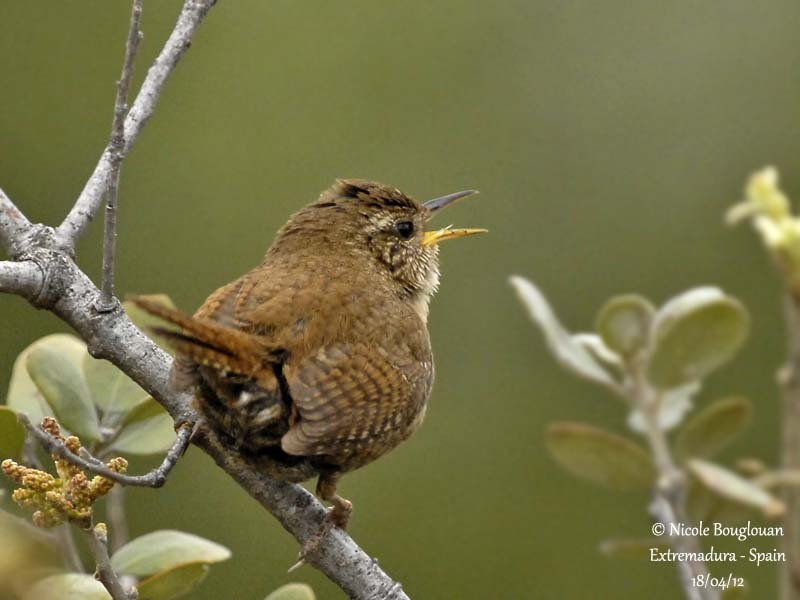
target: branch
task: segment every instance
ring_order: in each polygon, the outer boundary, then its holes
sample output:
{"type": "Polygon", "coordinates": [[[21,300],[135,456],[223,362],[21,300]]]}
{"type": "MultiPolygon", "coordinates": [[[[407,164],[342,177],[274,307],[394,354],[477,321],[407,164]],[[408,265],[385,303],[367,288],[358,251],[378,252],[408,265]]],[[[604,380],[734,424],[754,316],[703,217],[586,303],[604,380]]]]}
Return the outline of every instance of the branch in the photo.
{"type": "Polygon", "coordinates": [[[85,573],[85,569],[81,559],[80,553],[75,543],[72,533],[71,527],[67,522],[59,526],[59,530],[57,535],[58,543],[60,547],[60,551],[66,567],[70,570],[77,573],[85,573]]]}
{"type": "MultiPolygon", "coordinates": [[[[216,0],[185,0],[176,24],[161,52],[151,67],[125,120],[124,127],[124,144],[121,153],[123,159],[130,150],[144,126],[152,115],[168,78],[185,52],[191,45],[192,39],[204,18],[216,0]]],[[[70,246],[82,235],[101,205],[103,194],[107,187],[111,169],[112,156],[108,149],[106,149],[72,209],[57,230],[57,237],[70,246]]]]}
{"type": "Polygon", "coordinates": [[[33,298],[37,297],[43,285],[43,273],[35,263],[30,261],[20,262],[0,261],[0,292],[14,294],[22,296],[26,298],[33,298]]]}
{"type": "Polygon", "coordinates": [[[106,512],[106,517],[110,530],[111,537],[109,544],[112,553],[119,549],[127,543],[129,538],[128,531],[128,525],[125,508],[125,487],[118,485],[112,488],[107,495],[106,512]]]}
{"type": "Polygon", "coordinates": [[[130,85],[133,73],[134,62],[142,36],[139,26],[142,9],[142,0],[133,0],[129,29],[121,76],[117,83],[117,87],[111,135],[106,152],[110,158],[104,233],[101,296],[98,310],[110,310],[114,304],[114,271],[116,248],[116,222],[119,184],[125,144],[125,119],[128,108],[127,104],[130,85]]]}
{"type": "MultiPolygon", "coordinates": [[[[168,384],[172,358],[135,327],[119,306],[107,313],[98,313],[94,308],[101,292],[64,252],[37,248],[29,253],[30,258],[44,273],[42,290],[35,296],[24,296],[39,308],[49,309],[76,330],[85,341],[93,356],[110,360],[162,404],[177,423],[195,422],[197,416],[191,406],[191,396],[173,393],[168,384]]],[[[302,545],[318,531],[327,511],[318,500],[301,486],[273,480],[262,474],[258,462],[227,447],[210,431],[203,431],[191,441],[202,449],[246,491],[279,520],[283,527],[302,545]]],[[[409,600],[399,583],[394,581],[342,530],[334,528],[321,542],[318,550],[308,557],[308,562],[320,570],[352,598],[359,600],[409,600]]],[[[0,291],[9,285],[0,274],[0,291]]]]}
{"type": "Polygon", "coordinates": [[[135,590],[127,591],[124,588],[119,577],[112,567],[107,548],[106,533],[102,531],[98,531],[98,526],[94,526],[87,530],[83,530],[96,565],[96,576],[107,590],[114,600],[132,600],[138,596],[135,590]]]}
{"type": "Polygon", "coordinates": [[[10,255],[16,257],[15,245],[18,240],[21,240],[31,227],[31,223],[19,210],[1,188],[0,190],[0,246],[10,255]]]}
{"type": "MultiPolygon", "coordinates": [[[[660,396],[653,391],[648,383],[641,364],[631,364],[631,378],[628,394],[631,402],[641,410],[646,428],[645,436],[650,446],[657,474],[657,479],[653,492],[654,497],[650,507],[651,514],[654,519],[663,524],[671,546],[677,552],[696,556],[703,553],[698,537],[687,535],[672,535],[673,527],[690,522],[685,506],[686,492],[686,477],[682,470],[677,467],[671,453],[664,430],[660,426],[658,416],[661,400],[660,396]]],[[[708,578],[709,572],[703,560],[676,561],[680,582],[687,600],[718,600],[719,592],[713,588],[695,584],[699,575],[708,578]]]]}
{"type": "Polygon", "coordinates": [[[84,470],[104,477],[108,479],[127,486],[158,488],[162,487],[166,481],[167,477],[187,448],[191,439],[193,428],[192,423],[184,423],[179,426],[176,439],[160,466],[146,474],[141,476],[131,476],[115,472],[110,469],[101,461],[90,454],[82,448],[85,453],[79,456],[70,451],[64,443],[30,422],[26,414],[18,414],[18,420],[27,430],[29,434],[35,438],[48,453],[61,457],[84,470]]]}

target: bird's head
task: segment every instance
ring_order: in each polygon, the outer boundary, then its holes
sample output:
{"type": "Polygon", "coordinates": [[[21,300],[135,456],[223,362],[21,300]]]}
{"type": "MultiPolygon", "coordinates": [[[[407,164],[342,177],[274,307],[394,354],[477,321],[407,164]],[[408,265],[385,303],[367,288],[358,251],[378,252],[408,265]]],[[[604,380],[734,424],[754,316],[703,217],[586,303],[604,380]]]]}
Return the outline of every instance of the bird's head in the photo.
{"type": "Polygon", "coordinates": [[[424,300],[425,305],[437,287],[439,279],[438,244],[442,241],[483,232],[483,229],[456,229],[449,227],[437,230],[426,230],[426,224],[445,207],[476,192],[471,190],[454,193],[421,203],[395,188],[375,182],[356,179],[341,179],[321,194],[319,199],[294,215],[282,232],[281,237],[302,232],[304,237],[321,251],[367,257],[367,266],[389,275],[401,292],[414,299],[424,300]]]}

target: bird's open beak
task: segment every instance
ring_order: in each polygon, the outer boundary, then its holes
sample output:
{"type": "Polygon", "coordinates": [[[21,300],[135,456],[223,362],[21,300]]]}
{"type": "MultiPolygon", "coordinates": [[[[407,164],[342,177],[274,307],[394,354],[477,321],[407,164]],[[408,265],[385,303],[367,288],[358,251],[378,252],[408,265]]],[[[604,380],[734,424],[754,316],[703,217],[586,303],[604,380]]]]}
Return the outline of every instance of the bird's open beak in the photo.
{"type": "MultiPolygon", "coordinates": [[[[428,231],[424,233],[422,243],[425,246],[435,245],[445,240],[487,232],[487,229],[453,229],[450,225],[446,228],[434,231],[428,231]]],[[[431,212],[431,217],[439,210],[460,200],[471,195],[478,193],[477,190],[466,190],[446,195],[426,202],[422,205],[431,212]]]]}

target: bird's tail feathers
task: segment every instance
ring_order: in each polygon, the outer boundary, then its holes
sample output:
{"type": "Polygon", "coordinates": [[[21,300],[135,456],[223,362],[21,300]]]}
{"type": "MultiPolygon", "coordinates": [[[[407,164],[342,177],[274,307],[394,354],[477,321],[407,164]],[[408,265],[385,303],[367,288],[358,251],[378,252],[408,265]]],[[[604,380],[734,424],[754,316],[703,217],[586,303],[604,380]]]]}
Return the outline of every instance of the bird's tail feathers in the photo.
{"type": "Polygon", "coordinates": [[[173,328],[156,326],[149,328],[153,333],[162,338],[181,355],[196,363],[236,373],[248,375],[253,373],[262,365],[269,355],[268,349],[259,337],[209,320],[190,316],[177,309],[145,296],[136,296],[129,299],[137,306],[146,312],[170,324],[173,328]]]}

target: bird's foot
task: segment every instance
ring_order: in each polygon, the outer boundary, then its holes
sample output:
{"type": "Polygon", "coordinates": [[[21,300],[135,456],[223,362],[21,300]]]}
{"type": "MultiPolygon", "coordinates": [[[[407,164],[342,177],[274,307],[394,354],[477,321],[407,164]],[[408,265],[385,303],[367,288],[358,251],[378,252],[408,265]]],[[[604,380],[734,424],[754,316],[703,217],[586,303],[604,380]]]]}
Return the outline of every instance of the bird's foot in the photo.
{"type": "Polygon", "coordinates": [[[352,503],[347,500],[341,499],[339,503],[330,508],[318,530],[304,543],[298,555],[298,560],[288,569],[289,574],[307,563],[307,558],[317,551],[325,538],[330,532],[335,527],[345,530],[352,512],[352,503]]]}

